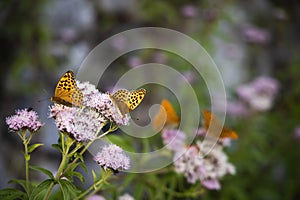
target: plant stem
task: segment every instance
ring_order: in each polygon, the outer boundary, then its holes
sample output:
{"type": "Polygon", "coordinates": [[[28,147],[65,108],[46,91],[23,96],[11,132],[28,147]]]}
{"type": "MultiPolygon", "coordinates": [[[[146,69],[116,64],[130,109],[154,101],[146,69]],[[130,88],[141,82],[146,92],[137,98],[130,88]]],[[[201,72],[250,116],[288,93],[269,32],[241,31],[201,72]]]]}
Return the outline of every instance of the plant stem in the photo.
{"type": "Polygon", "coordinates": [[[86,197],[90,196],[94,194],[100,190],[103,185],[113,172],[112,170],[106,170],[108,171],[104,171],[104,173],[101,179],[100,179],[92,185],[84,192],[76,198],[75,199],[75,200],[77,199],[81,199],[82,197],[86,197]],[[92,192],[87,196],[86,195],[91,191],[93,190],[94,188],[94,191],[92,192]]]}
{"type": "Polygon", "coordinates": [[[55,182],[52,182],[49,187],[45,196],[44,195],[44,200],[47,200],[48,199],[53,188],[55,184],[53,183],[55,182]]]}
{"type": "Polygon", "coordinates": [[[29,165],[30,155],[28,153],[28,145],[30,141],[31,137],[27,141],[26,136],[26,130],[22,130],[22,138],[24,146],[24,152],[25,166],[25,170],[26,182],[27,194],[29,198],[30,196],[30,190],[29,173],[29,165]]]}
{"type": "MultiPolygon", "coordinates": [[[[88,148],[94,141],[89,141],[91,142],[88,142],[79,154],[79,156],[74,159],[65,169],[62,174],[63,174],[69,170],[77,161],[84,153],[88,148]]],[[[110,129],[109,130],[96,138],[96,140],[101,138],[108,134],[109,133],[113,131],[114,130],[110,129]]],[[[101,126],[96,133],[97,134],[102,130],[103,126],[101,126]]]]}
{"type": "MultiPolygon", "coordinates": [[[[69,159],[69,155],[68,152],[69,152],[70,148],[74,142],[70,140],[68,142],[69,138],[65,138],[67,139],[67,143],[65,140],[64,134],[60,132],[61,141],[62,145],[62,160],[59,167],[55,177],[55,180],[58,181],[62,175],[65,167],[69,159]]],[[[50,185],[44,198],[44,200],[46,200],[48,199],[55,184],[53,181],[50,185]]]]}

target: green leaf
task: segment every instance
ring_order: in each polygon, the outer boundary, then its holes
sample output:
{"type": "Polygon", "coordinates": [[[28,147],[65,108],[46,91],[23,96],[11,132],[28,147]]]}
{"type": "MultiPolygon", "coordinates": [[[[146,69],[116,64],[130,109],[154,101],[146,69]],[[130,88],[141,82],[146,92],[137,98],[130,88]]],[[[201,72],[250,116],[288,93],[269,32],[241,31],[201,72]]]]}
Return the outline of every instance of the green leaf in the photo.
{"type": "Polygon", "coordinates": [[[86,172],[88,172],[88,169],[84,163],[79,163],[79,166],[86,172]]]}
{"type": "Polygon", "coordinates": [[[5,189],[0,190],[0,199],[3,200],[22,199],[26,199],[27,197],[26,193],[25,193],[13,188],[7,188],[5,189]]]}
{"type": "Polygon", "coordinates": [[[45,144],[34,144],[28,147],[28,153],[31,153],[32,152],[37,148],[44,145],[45,144]]]}
{"type": "Polygon", "coordinates": [[[56,149],[60,152],[62,153],[63,152],[62,149],[61,145],[57,144],[52,144],[51,146],[56,149]]]}
{"type": "Polygon", "coordinates": [[[75,185],[68,181],[63,179],[60,179],[58,182],[60,186],[63,196],[63,199],[66,200],[73,199],[75,197],[81,192],[75,185]]]}
{"type": "Polygon", "coordinates": [[[83,156],[78,153],[75,153],[74,156],[74,158],[79,158],[81,162],[84,162],[84,160],[83,156]]]}
{"type": "Polygon", "coordinates": [[[47,170],[47,169],[36,166],[30,165],[29,168],[33,170],[41,172],[47,175],[47,177],[48,175],[50,179],[55,179],[51,171],[47,170]]]}
{"type": "Polygon", "coordinates": [[[85,178],[83,177],[81,173],[75,171],[71,174],[73,174],[73,176],[77,177],[81,182],[85,182],[85,178]]]}
{"type": "Polygon", "coordinates": [[[42,198],[45,194],[45,193],[50,186],[54,181],[53,179],[48,179],[46,180],[41,183],[36,187],[35,187],[30,196],[30,199],[28,200],[37,200],[42,199],[42,198]]]}
{"type": "Polygon", "coordinates": [[[134,152],[135,150],[132,144],[129,141],[131,140],[127,140],[122,137],[117,136],[119,135],[110,134],[106,136],[108,141],[111,141],[109,142],[115,144],[119,146],[123,149],[127,151],[134,152]]]}
{"type": "Polygon", "coordinates": [[[21,186],[22,186],[22,188],[26,191],[27,191],[26,182],[25,180],[17,179],[13,179],[8,182],[9,183],[15,183],[21,186]]]}
{"type": "Polygon", "coordinates": [[[92,170],[92,174],[94,182],[94,184],[97,180],[97,175],[94,170],[92,170]]]}

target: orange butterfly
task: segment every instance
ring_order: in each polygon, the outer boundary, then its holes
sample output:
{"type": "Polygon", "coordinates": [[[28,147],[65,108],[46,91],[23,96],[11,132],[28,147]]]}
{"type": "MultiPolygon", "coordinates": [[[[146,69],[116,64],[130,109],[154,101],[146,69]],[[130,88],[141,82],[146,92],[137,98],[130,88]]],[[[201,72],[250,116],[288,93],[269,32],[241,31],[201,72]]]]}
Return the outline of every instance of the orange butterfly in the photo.
{"type": "Polygon", "coordinates": [[[82,92],[78,89],[73,72],[69,70],[64,74],[62,76],[58,82],[56,87],[55,90],[54,96],[50,99],[51,101],[56,103],[61,104],[68,106],[81,106],[82,104],[83,96],[82,92]]]}
{"type": "Polygon", "coordinates": [[[238,138],[238,134],[234,131],[228,128],[222,126],[217,117],[213,115],[210,111],[205,110],[201,113],[204,115],[204,121],[203,125],[207,132],[209,128],[209,132],[208,134],[215,137],[220,137],[221,139],[226,138],[236,139],[238,138]],[[221,133],[217,132],[217,130],[221,130],[221,133]]]}
{"type": "Polygon", "coordinates": [[[161,130],[161,129],[166,127],[173,128],[178,126],[180,120],[175,111],[172,105],[167,99],[163,99],[161,103],[161,107],[159,111],[155,116],[153,120],[153,126],[154,130],[161,130]]]}

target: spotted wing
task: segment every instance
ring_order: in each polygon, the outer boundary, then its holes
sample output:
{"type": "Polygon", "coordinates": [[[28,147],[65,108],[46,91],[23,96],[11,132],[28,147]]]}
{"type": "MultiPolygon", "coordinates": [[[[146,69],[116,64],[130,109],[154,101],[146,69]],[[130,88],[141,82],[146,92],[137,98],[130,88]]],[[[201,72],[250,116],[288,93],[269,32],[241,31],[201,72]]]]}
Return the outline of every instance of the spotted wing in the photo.
{"type": "Polygon", "coordinates": [[[56,89],[55,87],[54,97],[51,98],[51,102],[52,100],[53,102],[69,106],[75,105],[73,106],[78,106],[82,105],[82,100],[83,96],[82,93],[77,87],[75,80],[74,73],[71,71],[67,71],[60,79],[57,84],[56,89]]]}

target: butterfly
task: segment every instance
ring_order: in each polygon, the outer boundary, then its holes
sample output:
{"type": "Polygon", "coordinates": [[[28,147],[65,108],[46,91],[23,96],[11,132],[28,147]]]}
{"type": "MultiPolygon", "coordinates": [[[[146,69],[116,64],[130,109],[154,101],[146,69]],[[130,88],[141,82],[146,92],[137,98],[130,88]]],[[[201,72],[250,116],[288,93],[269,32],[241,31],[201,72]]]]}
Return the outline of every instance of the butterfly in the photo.
{"type": "Polygon", "coordinates": [[[56,86],[54,94],[54,97],[51,98],[51,101],[56,103],[61,104],[68,106],[80,106],[82,105],[83,95],[81,91],[78,88],[76,84],[74,74],[73,72],[69,70],[61,77],[56,86]]]}
{"type": "Polygon", "coordinates": [[[171,127],[173,128],[178,126],[180,120],[175,111],[172,105],[167,99],[163,99],[161,103],[161,107],[159,111],[155,116],[153,120],[152,127],[153,125],[154,130],[159,130],[165,127],[171,127]]]}
{"type": "Polygon", "coordinates": [[[209,133],[208,133],[210,136],[219,137],[222,139],[225,138],[237,139],[238,138],[238,134],[234,131],[228,128],[222,126],[221,124],[215,115],[214,115],[209,111],[205,110],[201,113],[204,115],[204,122],[203,126],[207,132],[209,128],[209,133]],[[220,129],[221,133],[217,132],[218,129],[219,131],[220,129]]]}
{"type": "Polygon", "coordinates": [[[133,110],[141,103],[144,98],[146,94],[146,90],[142,88],[140,89],[139,89],[132,91],[131,92],[125,89],[121,89],[117,91],[112,95],[109,94],[112,101],[112,102],[117,109],[119,113],[122,117],[125,117],[125,113],[126,114],[133,110]]]}

